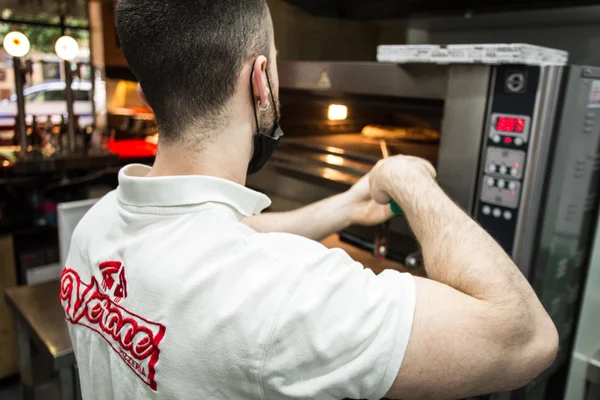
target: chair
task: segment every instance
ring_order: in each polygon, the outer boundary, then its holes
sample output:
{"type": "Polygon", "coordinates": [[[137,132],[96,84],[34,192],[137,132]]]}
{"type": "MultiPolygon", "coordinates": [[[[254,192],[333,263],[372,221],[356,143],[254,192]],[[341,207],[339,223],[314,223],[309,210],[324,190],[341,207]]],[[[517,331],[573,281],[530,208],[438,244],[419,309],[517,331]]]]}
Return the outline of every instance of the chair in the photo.
{"type": "Polygon", "coordinates": [[[89,199],[89,200],[61,203],[58,205],[57,209],[60,261],[62,267],[66,266],[66,260],[68,256],[72,236],[75,229],[79,222],[87,212],[99,199],[89,199]]]}

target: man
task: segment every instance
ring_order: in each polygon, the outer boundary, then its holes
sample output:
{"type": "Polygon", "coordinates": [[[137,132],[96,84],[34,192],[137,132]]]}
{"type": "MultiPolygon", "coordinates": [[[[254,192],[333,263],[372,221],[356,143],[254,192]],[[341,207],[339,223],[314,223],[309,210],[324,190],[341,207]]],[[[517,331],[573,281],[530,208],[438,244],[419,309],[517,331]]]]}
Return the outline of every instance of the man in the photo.
{"type": "Polygon", "coordinates": [[[98,202],[77,227],[62,280],[61,299],[69,324],[85,399],[227,399],[458,398],[522,387],[552,363],[557,350],[557,331],[525,278],[493,239],[465,214],[437,187],[433,166],[420,159],[398,156],[379,163],[370,174],[347,192],[294,212],[275,214],[260,214],[270,203],[267,197],[244,187],[247,175],[260,169],[280,139],[276,55],[271,18],[265,0],[120,0],[117,6],[117,29],[125,56],[140,83],[140,92],[154,112],[161,132],[159,151],[153,168],[132,165],[119,172],[119,188],[98,202]],[[393,198],[403,209],[421,245],[429,280],[388,270],[377,277],[339,250],[328,250],[315,241],[354,223],[377,224],[391,217],[388,205],[393,198]]]}

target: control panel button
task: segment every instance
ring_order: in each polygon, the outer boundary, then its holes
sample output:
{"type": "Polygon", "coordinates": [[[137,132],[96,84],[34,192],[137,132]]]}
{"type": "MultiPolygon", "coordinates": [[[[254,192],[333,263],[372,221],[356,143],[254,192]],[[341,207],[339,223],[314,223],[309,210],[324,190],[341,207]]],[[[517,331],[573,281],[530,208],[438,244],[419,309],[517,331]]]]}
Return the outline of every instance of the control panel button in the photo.
{"type": "Polygon", "coordinates": [[[495,143],[500,143],[501,141],[501,137],[497,135],[495,135],[492,137],[492,141],[495,143]]]}
{"type": "Polygon", "coordinates": [[[521,72],[511,72],[507,77],[505,82],[506,88],[509,93],[521,93],[525,91],[527,79],[525,74],[521,72]]]}
{"type": "Polygon", "coordinates": [[[495,185],[492,186],[488,185],[489,175],[485,175],[480,182],[482,207],[485,205],[490,205],[493,209],[496,205],[501,209],[500,218],[502,215],[502,211],[509,209],[517,209],[519,204],[521,189],[521,184],[517,181],[512,181],[512,179],[498,178],[495,179],[495,185]],[[508,189],[509,186],[514,187],[514,189],[508,189]],[[502,184],[502,180],[504,187],[500,187],[502,184]]]}
{"type": "Polygon", "coordinates": [[[506,181],[501,179],[502,180],[498,180],[497,186],[502,189],[504,189],[506,186],[506,181]]]}
{"type": "Polygon", "coordinates": [[[522,138],[517,138],[514,140],[514,144],[517,146],[521,146],[525,143],[524,142],[522,138]]]}
{"type": "Polygon", "coordinates": [[[512,181],[508,183],[508,188],[511,190],[515,190],[517,187],[517,183],[512,181]]]}
{"type": "Polygon", "coordinates": [[[511,220],[513,217],[512,213],[509,211],[505,211],[503,214],[504,219],[507,220],[511,220]]]}
{"type": "Polygon", "coordinates": [[[488,186],[493,187],[495,184],[495,179],[493,178],[488,178],[487,181],[488,186]]]}
{"type": "Polygon", "coordinates": [[[518,169],[516,168],[511,168],[511,171],[510,172],[513,177],[517,177],[519,173],[518,169]]]}
{"type": "MultiPolygon", "coordinates": [[[[526,159],[526,153],[521,150],[503,148],[493,147],[489,147],[487,151],[487,155],[485,164],[486,172],[490,174],[501,174],[507,176],[512,176],[518,179],[522,178],[524,171],[524,167],[526,159]],[[511,168],[516,168],[517,172],[517,175],[512,175],[511,168]]],[[[526,143],[525,138],[523,143],[526,143]]],[[[485,186],[485,181],[482,182],[485,186]]]]}
{"type": "Polygon", "coordinates": [[[487,205],[482,208],[482,213],[485,215],[490,215],[492,211],[490,206],[487,206],[487,205]]]}
{"type": "Polygon", "coordinates": [[[502,214],[502,211],[500,209],[496,208],[493,211],[493,216],[496,218],[500,218],[502,214]]]}

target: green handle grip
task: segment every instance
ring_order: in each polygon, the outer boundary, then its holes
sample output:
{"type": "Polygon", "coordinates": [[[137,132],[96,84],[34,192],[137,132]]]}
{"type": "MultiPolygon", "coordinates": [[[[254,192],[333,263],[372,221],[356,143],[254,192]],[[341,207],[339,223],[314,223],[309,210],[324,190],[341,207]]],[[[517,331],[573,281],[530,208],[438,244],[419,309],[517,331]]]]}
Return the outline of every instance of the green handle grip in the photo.
{"type": "Polygon", "coordinates": [[[401,209],[395,201],[393,201],[390,203],[391,209],[392,211],[395,216],[403,216],[404,214],[403,210],[401,209]]]}

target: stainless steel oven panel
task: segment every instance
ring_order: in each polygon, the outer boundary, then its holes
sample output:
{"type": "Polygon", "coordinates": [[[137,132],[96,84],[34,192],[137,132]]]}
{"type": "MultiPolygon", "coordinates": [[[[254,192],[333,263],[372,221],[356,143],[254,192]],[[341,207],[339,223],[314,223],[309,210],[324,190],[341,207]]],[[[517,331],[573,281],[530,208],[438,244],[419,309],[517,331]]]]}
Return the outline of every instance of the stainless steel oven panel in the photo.
{"type": "Polygon", "coordinates": [[[532,258],[541,212],[541,204],[548,166],[550,148],[557,119],[557,108],[564,68],[560,67],[544,67],[542,71],[538,91],[538,95],[531,127],[529,158],[525,172],[521,202],[521,211],[518,218],[513,253],[513,258],[526,277],[530,276],[532,264],[532,258]]]}
{"type": "Polygon", "coordinates": [[[600,196],[600,109],[594,95],[595,89],[600,83],[600,68],[576,66],[570,66],[567,73],[566,88],[562,101],[563,105],[552,154],[553,160],[549,168],[548,187],[545,191],[545,206],[540,217],[539,227],[540,237],[536,247],[534,270],[534,289],[542,295],[543,304],[547,306],[558,328],[561,341],[566,342],[574,336],[579,297],[587,271],[599,205],[598,200],[600,196]]]}
{"type": "Polygon", "coordinates": [[[280,88],[313,91],[324,91],[340,93],[387,96],[431,100],[443,100],[446,94],[448,70],[448,66],[422,64],[418,65],[403,65],[369,62],[359,63],[351,62],[311,62],[279,61],[278,66],[280,88]]]}
{"type": "Polygon", "coordinates": [[[482,143],[483,131],[488,110],[488,95],[492,71],[491,67],[483,65],[454,65],[449,68],[447,95],[445,101],[440,150],[437,170],[439,183],[450,197],[469,213],[473,210],[474,196],[478,178],[478,168],[482,143]]]}

